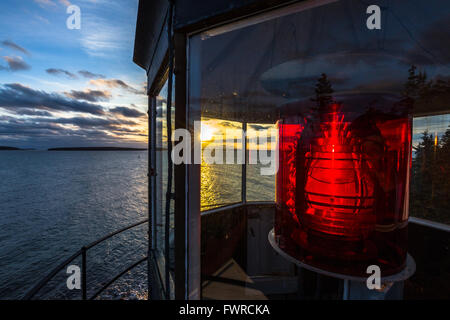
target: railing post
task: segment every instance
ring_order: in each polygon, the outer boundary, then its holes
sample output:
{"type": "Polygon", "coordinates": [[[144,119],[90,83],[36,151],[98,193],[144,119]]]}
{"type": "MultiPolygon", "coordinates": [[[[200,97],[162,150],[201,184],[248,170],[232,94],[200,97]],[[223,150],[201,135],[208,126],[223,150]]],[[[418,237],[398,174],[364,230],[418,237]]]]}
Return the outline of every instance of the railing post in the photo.
{"type": "Polygon", "coordinates": [[[82,257],[82,277],[81,282],[82,296],[82,300],[87,300],[87,296],[86,281],[86,247],[83,246],[81,249],[82,257]]]}

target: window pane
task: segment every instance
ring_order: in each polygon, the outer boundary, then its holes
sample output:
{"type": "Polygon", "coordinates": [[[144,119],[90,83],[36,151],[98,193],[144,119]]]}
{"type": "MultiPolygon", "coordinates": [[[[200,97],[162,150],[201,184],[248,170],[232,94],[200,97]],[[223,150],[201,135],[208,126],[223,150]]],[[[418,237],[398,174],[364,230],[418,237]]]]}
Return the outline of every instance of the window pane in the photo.
{"type": "MultiPolygon", "coordinates": [[[[159,270],[164,286],[165,284],[165,255],[166,249],[165,245],[166,231],[166,197],[168,176],[167,125],[167,81],[157,98],[156,113],[157,111],[156,120],[156,169],[156,206],[155,219],[156,225],[155,225],[157,260],[159,270]]],[[[170,210],[169,231],[171,264],[174,263],[173,253],[174,243],[174,204],[171,200],[170,210]]],[[[174,130],[175,104],[172,99],[172,130],[174,130]]],[[[174,189],[172,180],[172,190],[174,189]]]]}
{"type": "Polygon", "coordinates": [[[275,165],[275,137],[271,137],[271,130],[276,130],[276,126],[269,124],[247,124],[247,148],[248,152],[247,169],[247,177],[246,184],[247,190],[246,197],[247,201],[275,201],[275,178],[276,170],[271,171],[270,168],[275,165]]]}
{"type": "Polygon", "coordinates": [[[202,146],[201,187],[201,210],[207,210],[241,201],[242,165],[237,163],[238,154],[237,150],[242,150],[242,124],[234,121],[223,121],[219,119],[202,118],[200,138],[202,146]],[[234,160],[227,164],[227,156],[234,160]]]}
{"type": "MultiPolygon", "coordinates": [[[[449,177],[450,171],[450,114],[415,118],[413,125],[413,155],[411,175],[411,185],[410,212],[411,216],[427,219],[443,223],[450,224],[450,181],[449,177]]],[[[450,93],[450,84],[447,89],[450,93]]],[[[450,113],[450,103],[448,110],[450,113]]]]}

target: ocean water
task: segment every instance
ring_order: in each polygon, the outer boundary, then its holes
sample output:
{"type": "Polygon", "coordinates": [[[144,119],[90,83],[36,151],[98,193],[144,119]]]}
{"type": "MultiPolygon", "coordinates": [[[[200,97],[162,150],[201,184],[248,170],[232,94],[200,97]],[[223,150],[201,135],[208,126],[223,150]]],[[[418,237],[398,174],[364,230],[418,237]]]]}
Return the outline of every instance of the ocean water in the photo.
{"type": "MultiPolygon", "coordinates": [[[[147,218],[147,151],[103,151],[99,152],[71,151],[50,152],[46,151],[0,151],[0,299],[19,299],[52,269],[85,245],[113,231],[147,218]]],[[[147,238],[147,223],[114,237],[89,250],[87,256],[87,268],[88,296],[93,294],[109,279],[146,254],[147,238]]],[[[242,169],[241,165],[202,165],[201,203],[206,209],[241,200],[240,188],[242,169]]],[[[132,294],[139,298],[146,296],[146,263],[124,277],[105,292],[104,298],[118,298],[132,294]]],[[[260,176],[260,164],[247,168],[247,196],[249,200],[274,200],[275,176],[260,176]]],[[[63,269],[36,297],[42,299],[75,299],[80,297],[80,290],[67,290],[66,281],[68,276],[63,269]]],[[[166,185],[166,168],[161,168],[163,193],[166,185]]],[[[71,263],[81,267],[80,258],[71,263]]]]}
{"type": "MultiPolygon", "coordinates": [[[[206,210],[232,203],[240,202],[242,197],[242,165],[238,164],[209,164],[203,163],[201,167],[201,209],[206,210]]],[[[275,201],[275,175],[265,175],[261,174],[261,169],[269,166],[258,163],[256,164],[248,164],[246,170],[246,197],[247,201],[275,201]]]]}
{"type": "MultiPolygon", "coordinates": [[[[19,151],[0,151],[0,299],[18,299],[54,267],[85,245],[113,231],[146,218],[147,214],[147,151],[77,152],[19,151]]],[[[113,238],[88,251],[87,259],[88,283],[88,292],[93,293],[107,280],[124,268],[146,254],[147,225],[145,224],[113,238]]],[[[79,290],[69,291],[66,286],[67,275],[62,271],[38,297],[67,299],[80,296],[79,290]]],[[[120,285],[139,289],[145,281],[145,269],[137,268],[138,276],[130,276],[120,285]],[[132,284],[137,279],[140,284],[132,284]]],[[[73,264],[81,266],[81,261],[75,260],[73,264]]],[[[143,292],[134,292],[138,297],[143,292]]]]}

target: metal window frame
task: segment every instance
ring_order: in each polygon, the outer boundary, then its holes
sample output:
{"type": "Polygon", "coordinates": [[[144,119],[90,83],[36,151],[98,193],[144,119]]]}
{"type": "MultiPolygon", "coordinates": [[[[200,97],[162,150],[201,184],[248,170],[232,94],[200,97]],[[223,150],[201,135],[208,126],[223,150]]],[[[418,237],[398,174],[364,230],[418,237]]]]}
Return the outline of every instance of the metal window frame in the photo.
{"type": "MultiPolygon", "coordinates": [[[[161,273],[160,266],[163,259],[157,252],[157,247],[158,241],[156,224],[157,225],[156,217],[157,209],[157,180],[156,143],[156,136],[157,126],[156,122],[157,114],[157,97],[162,89],[168,77],[168,57],[166,51],[164,60],[160,67],[156,76],[148,74],[147,78],[154,77],[154,82],[148,82],[148,103],[149,107],[148,112],[148,135],[149,133],[148,146],[149,157],[148,164],[148,191],[149,229],[149,249],[148,258],[149,274],[150,300],[160,300],[165,298],[165,282],[161,273]]],[[[165,273],[169,271],[169,266],[164,262],[165,273]]],[[[165,234],[165,237],[170,236],[165,234]]]]}
{"type": "MultiPolygon", "coordinates": [[[[188,244],[189,233],[188,226],[188,218],[189,214],[188,205],[189,196],[188,191],[188,182],[186,178],[189,170],[188,165],[184,164],[174,165],[175,195],[175,299],[187,300],[187,293],[189,289],[189,251],[190,247],[188,244]]],[[[187,40],[186,34],[174,32],[175,61],[175,99],[176,103],[175,112],[175,129],[188,129],[187,122],[187,40]]]]}

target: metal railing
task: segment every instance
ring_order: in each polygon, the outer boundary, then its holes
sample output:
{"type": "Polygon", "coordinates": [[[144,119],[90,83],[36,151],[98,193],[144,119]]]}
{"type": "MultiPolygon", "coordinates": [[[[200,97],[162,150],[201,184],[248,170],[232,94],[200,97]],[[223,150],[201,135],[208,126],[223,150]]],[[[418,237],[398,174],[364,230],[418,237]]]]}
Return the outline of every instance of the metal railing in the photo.
{"type": "MultiPolygon", "coordinates": [[[[86,268],[87,262],[86,251],[108,239],[116,235],[133,228],[148,222],[149,218],[145,220],[135,223],[111,233],[83,247],[61,263],[49,273],[30,290],[24,295],[23,300],[30,300],[57,274],[74,260],[81,255],[82,264],[81,265],[81,296],[82,300],[87,300],[87,285],[86,268]]],[[[97,297],[113,283],[126,273],[148,259],[146,255],[129,266],[114,277],[99,289],[89,300],[93,300],[97,297]]]]}

